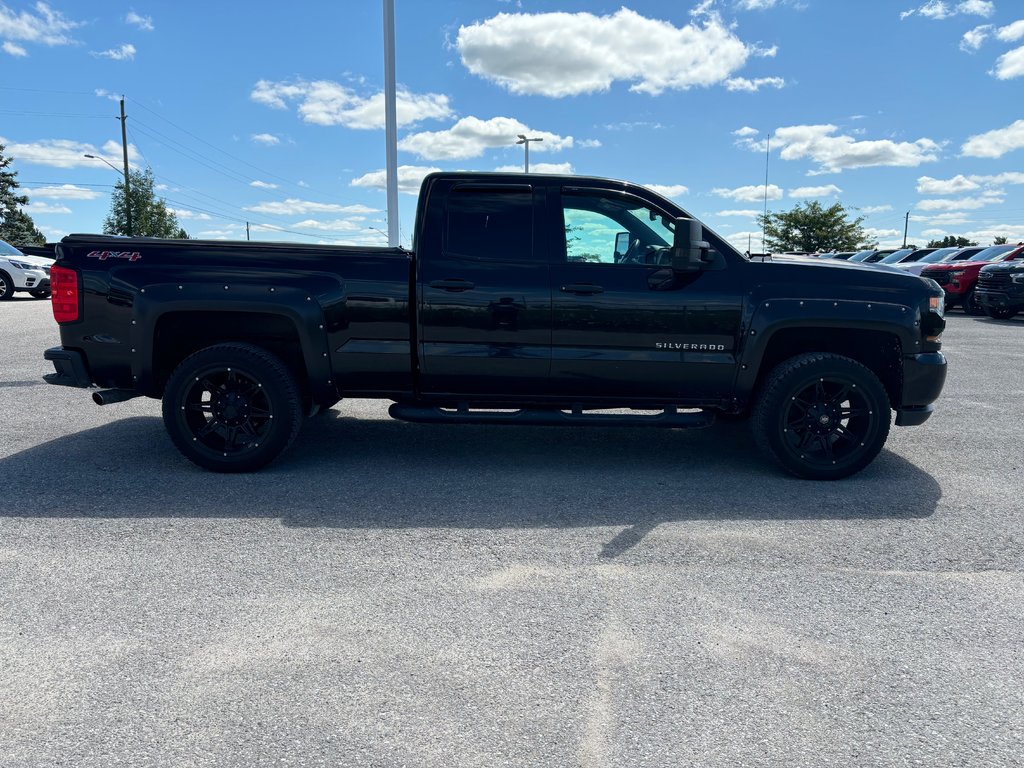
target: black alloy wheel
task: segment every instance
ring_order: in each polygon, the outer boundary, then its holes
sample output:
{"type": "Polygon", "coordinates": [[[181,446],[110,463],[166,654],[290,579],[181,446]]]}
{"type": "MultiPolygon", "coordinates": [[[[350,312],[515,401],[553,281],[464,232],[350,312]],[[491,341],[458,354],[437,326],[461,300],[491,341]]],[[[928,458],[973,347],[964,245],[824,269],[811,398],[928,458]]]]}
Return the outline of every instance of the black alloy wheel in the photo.
{"type": "Polygon", "coordinates": [[[15,291],[15,287],[11,278],[5,272],[0,272],[0,301],[12,299],[15,291]]]}
{"type": "Polygon", "coordinates": [[[839,479],[856,473],[869,464],[879,453],[888,435],[890,424],[890,403],[884,387],[872,371],[852,359],[829,353],[814,353],[797,356],[783,362],[772,371],[762,389],[754,410],[753,430],[757,444],[791,474],[807,479],[839,479]]]}
{"type": "Polygon", "coordinates": [[[173,373],[166,386],[163,401],[163,415],[166,429],[177,448],[188,458],[199,466],[218,472],[246,472],[262,468],[287,448],[297,435],[302,422],[302,403],[297,383],[286,365],[278,358],[260,347],[246,344],[222,344],[201,350],[184,360],[173,373]]]}

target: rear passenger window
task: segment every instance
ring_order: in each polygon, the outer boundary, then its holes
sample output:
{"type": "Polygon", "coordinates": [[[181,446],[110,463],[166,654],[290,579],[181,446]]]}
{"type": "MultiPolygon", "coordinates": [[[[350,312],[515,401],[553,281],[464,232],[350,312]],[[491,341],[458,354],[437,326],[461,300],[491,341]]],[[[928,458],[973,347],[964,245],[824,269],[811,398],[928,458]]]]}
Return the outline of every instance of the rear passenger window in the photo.
{"type": "Polygon", "coordinates": [[[507,191],[495,189],[456,188],[449,194],[446,239],[446,255],[497,261],[533,261],[533,212],[532,191],[523,187],[507,191]]]}

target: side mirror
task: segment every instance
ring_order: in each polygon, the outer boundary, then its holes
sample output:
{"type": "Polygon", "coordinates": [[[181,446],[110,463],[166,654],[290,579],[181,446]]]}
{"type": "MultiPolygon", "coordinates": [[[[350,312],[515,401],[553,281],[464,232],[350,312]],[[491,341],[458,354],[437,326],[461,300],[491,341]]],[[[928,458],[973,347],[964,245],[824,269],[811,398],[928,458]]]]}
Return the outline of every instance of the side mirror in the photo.
{"type": "Polygon", "coordinates": [[[710,244],[703,239],[703,225],[695,219],[677,218],[675,222],[674,240],[672,250],[672,269],[677,272],[694,272],[702,270],[709,262],[707,257],[710,250],[710,244]]]}
{"type": "Polygon", "coordinates": [[[616,233],[614,250],[617,257],[623,256],[628,250],[630,242],[630,233],[627,231],[616,233]]]}

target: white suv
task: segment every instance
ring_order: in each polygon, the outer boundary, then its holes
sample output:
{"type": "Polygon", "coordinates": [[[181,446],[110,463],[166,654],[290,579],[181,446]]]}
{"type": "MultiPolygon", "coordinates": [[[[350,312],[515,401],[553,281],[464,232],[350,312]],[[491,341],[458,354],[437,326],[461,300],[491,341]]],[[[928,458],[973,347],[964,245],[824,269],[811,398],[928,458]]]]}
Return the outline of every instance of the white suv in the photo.
{"type": "Polygon", "coordinates": [[[45,258],[26,255],[4,241],[0,239],[0,301],[11,299],[15,291],[26,291],[36,298],[48,298],[50,294],[50,269],[52,262],[45,258]]]}

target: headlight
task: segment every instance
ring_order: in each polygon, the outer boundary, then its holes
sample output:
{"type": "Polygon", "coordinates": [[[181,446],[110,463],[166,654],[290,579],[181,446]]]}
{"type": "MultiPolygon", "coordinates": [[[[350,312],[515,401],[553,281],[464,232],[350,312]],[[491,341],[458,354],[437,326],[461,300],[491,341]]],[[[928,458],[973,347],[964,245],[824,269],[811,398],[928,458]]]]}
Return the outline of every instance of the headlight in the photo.
{"type": "Polygon", "coordinates": [[[1015,283],[1024,283],[1024,273],[1020,274],[1016,274],[1011,276],[1012,281],[1015,283]]]}
{"type": "Polygon", "coordinates": [[[12,260],[8,262],[17,269],[26,270],[34,269],[35,267],[32,265],[12,260]]]}
{"type": "Polygon", "coordinates": [[[945,301],[944,297],[937,297],[933,296],[929,298],[929,311],[934,313],[941,317],[944,317],[945,307],[945,301]]]}
{"type": "Polygon", "coordinates": [[[951,278],[954,279],[958,279],[962,277],[965,273],[965,271],[953,271],[951,274],[951,278]]]}

